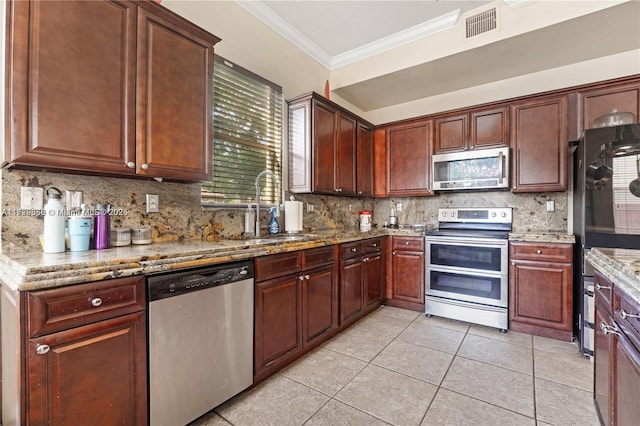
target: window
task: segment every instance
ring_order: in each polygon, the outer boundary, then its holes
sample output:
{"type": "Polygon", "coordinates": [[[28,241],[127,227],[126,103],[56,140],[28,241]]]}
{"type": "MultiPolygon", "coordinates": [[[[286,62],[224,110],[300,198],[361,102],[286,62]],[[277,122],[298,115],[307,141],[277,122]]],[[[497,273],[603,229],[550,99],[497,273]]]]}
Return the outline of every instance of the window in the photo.
{"type": "MultiPolygon", "coordinates": [[[[201,198],[203,206],[230,205],[245,205],[249,202],[255,203],[255,179],[262,170],[270,170],[276,174],[282,187],[282,131],[283,99],[282,88],[216,55],[214,66],[214,98],[213,119],[214,125],[213,160],[213,180],[202,184],[201,198]]],[[[263,179],[261,183],[261,203],[275,204],[277,199],[275,184],[272,179],[263,179]]]]}

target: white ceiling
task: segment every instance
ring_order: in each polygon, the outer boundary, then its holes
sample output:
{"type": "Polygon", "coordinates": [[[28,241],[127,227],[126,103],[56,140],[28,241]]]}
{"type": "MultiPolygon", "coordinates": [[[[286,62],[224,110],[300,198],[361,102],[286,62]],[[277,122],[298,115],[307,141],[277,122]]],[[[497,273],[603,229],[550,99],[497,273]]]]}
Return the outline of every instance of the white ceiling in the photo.
{"type": "MultiPolygon", "coordinates": [[[[526,74],[632,50],[640,49],[640,1],[635,0],[513,37],[501,40],[470,50],[334,89],[336,94],[364,111],[368,111],[526,74]]],[[[251,1],[237,0],[239,4],[329,69],[333,69],[452,27],[463,13],[476,9],[482,11],[490,1],[427,0],[341,1],[289,1],[273,0],[251,1]]],[[[513,4],[525,0],[502,0],[506,3],[513,4]]]]}

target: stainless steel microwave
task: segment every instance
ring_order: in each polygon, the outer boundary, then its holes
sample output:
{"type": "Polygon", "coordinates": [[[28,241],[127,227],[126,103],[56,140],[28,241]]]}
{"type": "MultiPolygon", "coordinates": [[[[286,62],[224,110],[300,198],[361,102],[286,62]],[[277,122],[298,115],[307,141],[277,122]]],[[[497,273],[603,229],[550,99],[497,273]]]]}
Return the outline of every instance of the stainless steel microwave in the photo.
{"type": "Polygon", "coordinates": [[[432,189],[438,191],[453,191],[473,189],[500,189],[509,187],[509,147],[504,147],[497,148],[476,150],[460,152],[437,154],[432,155],[432,189]]]}

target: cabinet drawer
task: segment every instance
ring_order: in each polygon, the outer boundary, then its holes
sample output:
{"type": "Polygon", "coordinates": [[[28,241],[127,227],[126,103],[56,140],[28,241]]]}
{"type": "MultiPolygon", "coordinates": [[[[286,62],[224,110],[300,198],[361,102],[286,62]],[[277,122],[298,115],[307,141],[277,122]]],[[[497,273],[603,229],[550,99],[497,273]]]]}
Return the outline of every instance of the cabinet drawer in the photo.
{"type": "Polygon", "coordinates": [[[273,278],[299,272],[301,269],[300,251],[292,251],[294,252],[289,252],[265,256],[255,258],[254,264],[255,268],[255,281],[262,281],[273,278]]]}
{"type": "Polygon", "coordinates": [[[122,278],[34,292],[28,293],[28,329],[30,337],[35,337],[80,326],[123,315],[144,310],[146,306],[144,276],[122,278]]]}
{"type": "Polygon", "coordinates": [[[302,253],[302,269],[307,270],[326,265],[333,265],[335,262],[335,247],[333,244],[332,246],[328,246],[316,248],[305,250],[302,253]]]}
{"type": "Polygon", "coordinates": [[[572,244],[552,243],[538,243],[512,242],[509,244],[510,248],[510,258],[516,260],[550,261],[557,262],[572,262],[572,244]]]}
{"type": "Polygon", "coordinates": [[[619,290],[619,286],[614,289],[614,302],[615,320],[630,339],[640,350],[640,305],[633,300],[625,293],[619,290]]]}
{"type": "Polygon", "coordinates": [[[364,241],[363,241],[365,253],[373,253],[380,252],[382,248],[382,238],[372,238],[364,241]]]}
{"type": "Polygon", "coordinates": [[[397,250],[424,251],[424,237],[402,237],[394,236],[392,239],[392,249],[397,250]]]}
{"type": "Polygon", "coordinates": [[[613,290],[614,286],[612,281],[610,280],[597,270],[595,270],[594,275],[594,289],[596,302],[601,303],[606,309],[610,316],[612,314],[613,298],[613,290]]]}
{"type": "Polygon", "coordinates": [[[340,244],[341,258],[343,261],[355,258],[360,256],[364,254],[364,246],[362,241],[358,241],[356,242],[340,244]]]}

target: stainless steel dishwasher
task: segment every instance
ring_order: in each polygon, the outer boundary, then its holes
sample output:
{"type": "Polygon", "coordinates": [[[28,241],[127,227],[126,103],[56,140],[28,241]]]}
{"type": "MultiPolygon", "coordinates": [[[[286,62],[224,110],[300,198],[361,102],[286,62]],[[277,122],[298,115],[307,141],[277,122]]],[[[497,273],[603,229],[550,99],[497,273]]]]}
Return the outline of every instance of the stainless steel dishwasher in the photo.
{"type": "Polygon", "coordinates": [[[176,272],[152,275],[147,278],[148,316],[148,349],[150,426],[183,425],[199,417],[251,385],[253,378],[253,360],[254,284],[253,261],[243,261],[176,272]]]}

